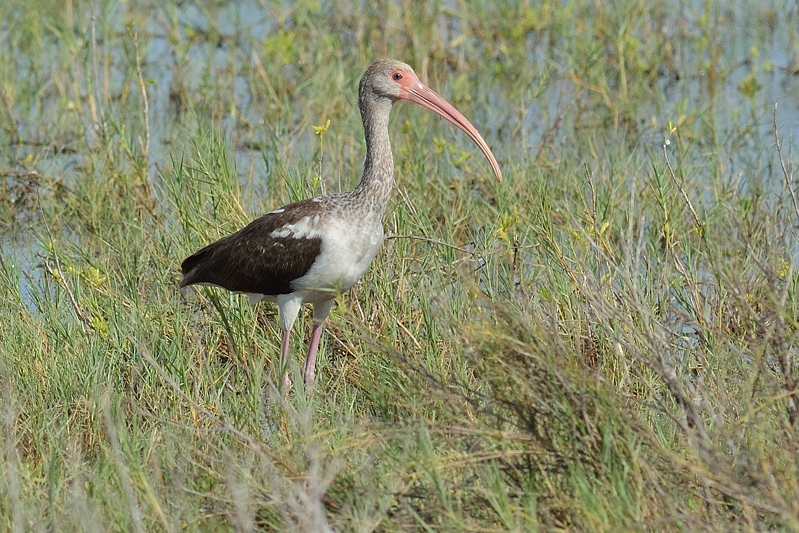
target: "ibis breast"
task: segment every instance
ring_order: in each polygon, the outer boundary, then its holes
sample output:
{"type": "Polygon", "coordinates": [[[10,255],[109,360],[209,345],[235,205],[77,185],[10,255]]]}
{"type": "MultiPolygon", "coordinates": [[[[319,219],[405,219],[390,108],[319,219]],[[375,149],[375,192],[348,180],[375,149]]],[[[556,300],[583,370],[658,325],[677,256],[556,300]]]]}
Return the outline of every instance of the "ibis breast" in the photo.
{"type": "Polygon", "coordinates": [[[384,235],[381,221],[360,220],[358,224],[353,225],[351,220],[328,220],[322,231],[316,234],[321,238],[321,248],[319,254],[310,269],[301,277],[292,282],[292,289],[299,290],[321,292],[332,298],[337,293],[349,290],[363,275],[381,247],[384,235]]]}

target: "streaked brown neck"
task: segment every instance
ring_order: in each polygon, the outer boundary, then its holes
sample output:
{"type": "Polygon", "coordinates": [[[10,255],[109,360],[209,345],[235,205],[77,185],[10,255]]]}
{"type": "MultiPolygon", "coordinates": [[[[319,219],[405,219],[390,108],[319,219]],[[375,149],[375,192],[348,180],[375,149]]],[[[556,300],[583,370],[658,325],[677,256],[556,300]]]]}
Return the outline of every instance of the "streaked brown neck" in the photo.
{"type": "Polygon", "coordinates": [[[367,150],[363,173],[360,183],[353,192],[353,196],[360,197],[364,207],[371,211],[378,212],[381,218],[385,210],[393,188],[394,180],[394,165],[389,136],[389,117],[393,102],[386,98],[381,98],[368,95],[359,102],[363,123],[367,150]]]}

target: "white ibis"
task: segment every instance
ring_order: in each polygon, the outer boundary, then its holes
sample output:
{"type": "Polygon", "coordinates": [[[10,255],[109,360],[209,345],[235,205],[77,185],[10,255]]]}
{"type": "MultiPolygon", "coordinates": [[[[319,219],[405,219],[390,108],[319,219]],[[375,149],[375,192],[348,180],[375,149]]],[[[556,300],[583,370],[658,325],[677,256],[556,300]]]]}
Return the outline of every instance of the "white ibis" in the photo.
{"type": "Polygon", "coordinates": [[[216,285],[235,292],[248,293],[252,305],[264,298],[277,303],[282,333],[281,366],[286,391],[292,385],[287,372],[290,332],[303,303],[313,303],[313,326],[303,374],[307,386],[314,382],[316,358],[324,321],[332,308],[336,294],[349,290],[362,276],[380,249],[384,236],[382,220],[394,183],[394,166],[388,127],[391,108],[397,100],[410,100],[434,112],[463,130],[485,154],[497,179],[502,182],[501,170],[489,147],[475,128],[458,110],[436,93],[421,83],[411,67],[396,60],[385,59],[377,61],[366,70],[359,84],[359,105],[364,129],[367,152],[361,181],[354,190],[296,202],[267,213],[240,230],[206,246],[186,259],[181,265],[183,276],[180,287],[196,284],[216,285]]]}

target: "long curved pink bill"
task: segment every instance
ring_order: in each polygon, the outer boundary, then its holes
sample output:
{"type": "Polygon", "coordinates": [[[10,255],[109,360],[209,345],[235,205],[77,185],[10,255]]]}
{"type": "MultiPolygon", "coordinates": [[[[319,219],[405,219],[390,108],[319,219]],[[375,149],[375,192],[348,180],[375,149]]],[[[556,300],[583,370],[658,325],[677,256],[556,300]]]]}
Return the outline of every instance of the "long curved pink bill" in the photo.
{"type": "Polygon", "coordinates": [[[462,113],[442,97],[419,81],[415,81],[408,86],[403,87],[400,97],[418,104],[439,115],[464,131],[482,151],[487,159],[498,181],[502,183],[502,172],[496,159],[479,132],[462,113]]]}

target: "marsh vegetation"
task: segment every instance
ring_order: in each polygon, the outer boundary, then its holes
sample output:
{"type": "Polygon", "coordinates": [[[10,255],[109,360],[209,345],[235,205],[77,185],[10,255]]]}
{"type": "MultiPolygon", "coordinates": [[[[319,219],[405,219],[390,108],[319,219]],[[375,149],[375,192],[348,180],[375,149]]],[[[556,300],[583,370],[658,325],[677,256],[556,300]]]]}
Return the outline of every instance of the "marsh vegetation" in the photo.
{"type": "MultiPolygon", "coordinates": [[[[799,11],[794,1],[650,2],[350,2],[80,2],[3,0],[0,4],[0,428],[0,529],[18,531],[264,530],[269,531],[799,531],[799,414],[796,144],[799,127],[799,11]],[[339,299],[327,323],[314,392],[294,390],[285,402],[274,386],[280,338],[275,309],[217,289],[178,292],[179,262],[196,248],[291,200],[353,187],[360,176],[364,146],[356,103],[358,77],[376,57],[400,58],[473,120],[501,162],[506,183],[497,185],[478,151],[449,125],[408,104],[396,108],[391,122],[398,186],[384,224],[390,239],[360,284],[339,299]]],[[[294,331],[295,363],[307,338],[308,314],[294,331]]]]}

